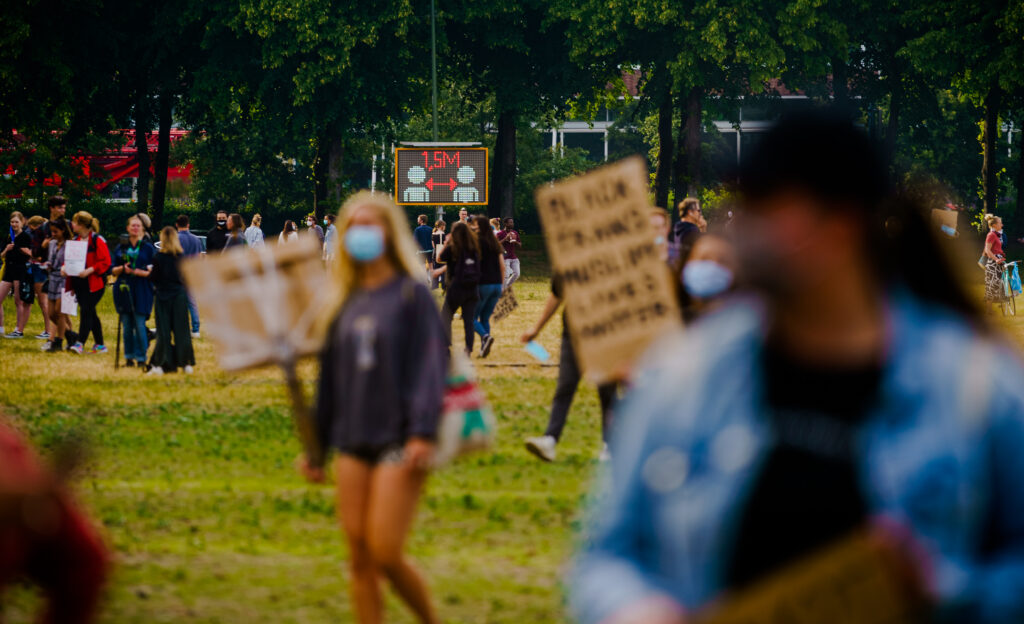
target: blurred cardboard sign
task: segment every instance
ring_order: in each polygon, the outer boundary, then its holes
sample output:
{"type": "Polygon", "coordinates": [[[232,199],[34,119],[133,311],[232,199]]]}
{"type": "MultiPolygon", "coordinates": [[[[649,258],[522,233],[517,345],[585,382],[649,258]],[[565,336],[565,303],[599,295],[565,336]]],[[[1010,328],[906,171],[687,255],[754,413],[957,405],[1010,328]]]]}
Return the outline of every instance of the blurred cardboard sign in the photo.
{"type": "Polygon", "coordinates": [[[958,234],[958,212],[946,209],[931,209],[931,223],[934,228],[951,237],[956,237],[958,234]]]}
{"type": "Polygon", "coordinates": [[[575,178],[537,188],[535,195],[555,276],[562,279],[571,336],[581,365],[588,378],[598,383],[622,377],[658,336],[680,325],[681,321],[670,273],[655,244],[656,234],[649,218],[648,171],[641,157],[632,157],[575,178]]]}
{"type": "Polygon", "coordinates": [[[858,533],[789,568],[746,591],[726,599],[704,612],[696,620],[698,624],[893,624],[919,621],[924,603],[909,577],[901,569],[900,557],[893,548],[867,533],[858,533]]]}
{"type": "Polygon", "coordinates": [[[287,243],[254,248],[236,247],[223,253],[194,258],[184,262],[182,268],[190,293],[196,298],[206,335],[215,342],[219,363],[225,370],[239,370],[269,364],[284,364],[319,351],[322,341],[315,331],[316,316],[323,311],[327,284],[320,243],[311,234],[287,243]]]}
{"type": "Polygon", "coordinates": [[[507,286],[495,307],[492,317],[493,322],[499,322],[505,319],[518,308],[518,302],[514,294],[512,286],[507,286]]]}

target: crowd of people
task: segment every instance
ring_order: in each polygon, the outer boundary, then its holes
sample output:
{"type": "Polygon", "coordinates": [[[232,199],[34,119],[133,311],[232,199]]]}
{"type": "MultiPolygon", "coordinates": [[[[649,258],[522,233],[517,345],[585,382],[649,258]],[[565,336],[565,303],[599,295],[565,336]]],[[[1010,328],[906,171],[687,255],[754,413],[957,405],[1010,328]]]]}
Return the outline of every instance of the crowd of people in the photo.
{"type": "MultiPolygon", "coordinates": [[[[626,379],[599,388],[606,469],[568,580],[570,608],[582,624],[675,624],[702,616],[707,605],[734,598],[847,536],[868,532],[902,579],[894,588],[931,620],[989,623],[1024,621],[1024,406],[1024,367],[960,281],[922,209],[894,192],[887,166],[863,131],[833,112],[814,112],[781,120],[748,154],[739,175],[736,219],[710,227],[696,199],[682,200],[675,227],[664,209],[651,210],[652,237],[678,290],[685,330],[662,336],[626,379]]],[[[423,576],[405,555],[405,545],[430,468],[445,401],[455,312],[461,312],[468,356],[479,334],[483,358],[493,342],[488,321],[495,299],[520,276],[516,253],[523,243],[511,220],[499,224],[463,211],[449,229],[422,216],[411,233],[398,206],[382,195],[362,191],[342,206],[331,267],[332,299],[320,321],[325,335],[314,417],[324,458],[332,451],[338,516],[348,547],[349,589],[356,620],[367,624],[383,621],[382,580],[386,580],[421,623],[441,621],[423,576]],[[445,293],[439,310],[427,276],[445,293]]],[[[117,265],[128,289],[166,277],[173,284],[176,232],[164,228],[160,253],[145,250],[143,219],[132,217],[113,261],[88,214],[73,218],[75,239],[95,240],[88,273],[72,286],[87,300],[98,301],[107,264],[117,265]]],[[[569,332],[572,321],[563,314],[562,353],[546,434],[525,441],[530,453],[551,462],[581,376],[569,332]]],[[[556,270],[542,314],[521,341],[531,342],[557,313],[567,293],[556,270]]],[[[187,303],[181,292],[156,286],[157,314],[183,319],[187,303]]],[[[137,318],[150,300],[126,297],[125,329],[133,322],[133,358],[142,344],[137,318]]],[[[307,480],[322,482],[328,465],[302,456],[298,465],[307,480]]],[[[994,264],[1001,259],[998,221],[992,219],[984,256],[994,264]]],[[[4,253],[32,254],[19,214],[15,241],[4,253]]],[[[841,573],[818,581],[854,591],[859,580],[841,573]]],[[[224,243],[243,226],[224,214],[224,243]]],[[[13,277],[26,280],[20,261],[13,277]]],[[[168,328],[176,339],[185,324],[168,328]]],[[[64,234],[49,234],[58,248],[64,234]]]]}

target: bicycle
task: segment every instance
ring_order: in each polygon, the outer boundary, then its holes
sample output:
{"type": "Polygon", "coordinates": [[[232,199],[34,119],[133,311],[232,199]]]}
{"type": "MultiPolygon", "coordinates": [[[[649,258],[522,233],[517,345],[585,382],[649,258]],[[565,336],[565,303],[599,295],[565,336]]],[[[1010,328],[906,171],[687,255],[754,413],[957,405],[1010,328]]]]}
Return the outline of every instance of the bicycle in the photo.
{"type": "Polygon", "coordinates": [[[1000,307],[1004,316],[1016,316],[1015,296],[1020,293],[1020,281],[1018,265],[1021,261],[1005,262],[1002,267],[1001,278],[1003,293],[1003,297],[1000,303],[1000,307]]]}

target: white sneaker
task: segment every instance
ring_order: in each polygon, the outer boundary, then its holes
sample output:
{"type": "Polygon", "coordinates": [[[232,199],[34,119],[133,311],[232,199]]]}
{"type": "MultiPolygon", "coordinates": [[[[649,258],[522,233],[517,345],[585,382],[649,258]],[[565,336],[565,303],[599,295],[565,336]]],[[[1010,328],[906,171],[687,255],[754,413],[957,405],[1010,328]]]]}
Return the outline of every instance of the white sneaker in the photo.
{"type": "Polygon", "coordinates": [[[553,462],[556,457],[556,450],[557,442],[553,436],[546,435],[544,436],[527,438],[525,442],[527,450],[540,459],[546,462],[553,462]]]}
{"type": "Polygon", "coordinates": [[[193,339],[197,339],[200,338],[200,333],[198,332],[193,332],[192,331],[191,336],[193,339]]]}
{"type": "Polygon", "coordinates": [[[147,375],[162,375],[165,373],[164,372],[161,367],[157,366],[153,366],[146,374],[147,375]]]}
{"type": "Polygon", "coordinates": [[[599,455],[599,461],[603,463],[611,461],[611,454],[608,447],[607,443],[603,443],[602,449],[599,455]]]}
{"type": "Polygon", "coordinates": [[[184,368],[184,373],[187,374],[193,374],[194,370],[194,368],[190,365],[186,365],[184,368]]]}

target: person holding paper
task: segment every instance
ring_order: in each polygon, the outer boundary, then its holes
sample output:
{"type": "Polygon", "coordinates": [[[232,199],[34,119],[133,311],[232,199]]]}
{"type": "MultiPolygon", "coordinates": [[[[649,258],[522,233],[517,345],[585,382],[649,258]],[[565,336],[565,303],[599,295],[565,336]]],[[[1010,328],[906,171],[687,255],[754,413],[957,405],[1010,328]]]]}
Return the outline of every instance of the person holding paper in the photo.
{"type": "Polygon", "coordinates": [[[20,293],[22,283],[32,279],[28,269],[28,264],[31,253],[31,237],[25,226],[26,221],[21,212],[15,211],[10,216],[11,239],[0,253],[4,259],[5,267],[0,286],[0,304],[13,292],[16,312],[16,327],[9,333],[3,334],[4,317],[2,305],[0,305],[0,333],[6,338],[15,339],[22,338],[25,326],[28,320],[31,305],[22,300],[20,293]]]}
{"type": "MultiPolygon", "coordinates": [[[[574,564],[571,605],[582,624],[637,622],[652,624],[684,622],[713,601],[739,601],[766,580],[794,572],[793,564],[862,533],[871,535],[912,588],[894,580],[884,588],[912,606],[924,594],[932,620],[989,624],[1024,621],[1024,420],[1024,364],[987,325],[975,301],[960,284],[922,209],[891,193],[887,167],[867,135],[845,118],[818,111],[783,119],[761,139],[742,167],[740,189],[744,211],[735,220],[740,266],[753,294],[706,317],[682,334],[665,337],[634,376],[633,389],[620,407],[611,468],[589,523],[589,540],[574,564]]],[[[819,579],[821,594],[843,595],[850,604],[873,600],[842,574],[819,579]]]]}
{"type": "Polygon", "coordinates": [[[49,222],[49,234],[47,250],[47,260],[45,267],[48,273],[48,280],[46,286],[46,295],[49,301],[49,307],[50,319],[54,332],[45,350],[51,353],[57,353],[62,351],[65,334],[65,328],[71,326],[68,316],[62,312],[62,300],[65,289],[66,280],[61,274],[64,264],[65,244],[73,236],[68,223],[62,217],[49,222]]]}
{"type": "MultiPolygon", "coordinates": [[[[319,443],[340,453],[334,465],[337,487],[338,515],[349,545],[350,589],[356,621],[367,624],[382,622],[384,606],[380,585],[383,576],[422,624],[440,623],[424,579],[404,554],[404,546],[433,458],[448,368],[444,327],[424,278],[423,268],[403,213],[388,197],[361,191],[346,201],[339,217],[339,238],[342,244],[332,273],[334,297],[323,318],[326,333],[315,412],[319,443]]],[[[308,480],[323,480],[323,469],[302,458],[299,465],[308,480]]]]}
{"type": "Polygon", "coordinates": [[[74,243],[85,243],[86,252],[84,261],[72,265],[69,257],[70,247],[65,252],[65,266],[60,274],[68,278],[79,304],[79,325],[78,340],[68,350],[77,354],[84,353],[84,343],[92,334],[94,342],[91,354],[103,354],[107,352],[104,342],[101,322],[97,311],[97,307],[105,291],[105,275],[111,266],[111,256],[105,239],[98,234],[99,223],[89,212],[79,211],[72,217],[72,229],[75,235],[74,243]]]}

